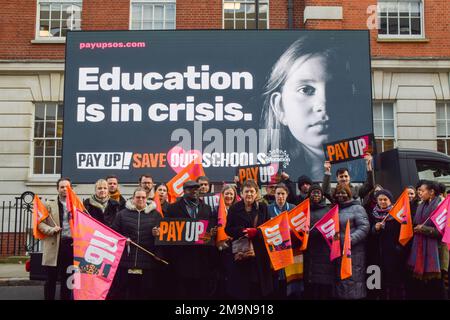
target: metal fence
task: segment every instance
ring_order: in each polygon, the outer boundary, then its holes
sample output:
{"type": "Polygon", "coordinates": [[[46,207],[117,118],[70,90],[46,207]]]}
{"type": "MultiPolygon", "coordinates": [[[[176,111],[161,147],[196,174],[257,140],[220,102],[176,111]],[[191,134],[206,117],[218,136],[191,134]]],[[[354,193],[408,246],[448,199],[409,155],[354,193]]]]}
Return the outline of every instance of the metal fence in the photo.
{"type": "Polygon", "coordinates": [[[34,194],[30,191],[26,191],[22,195],[15,197],[15,199],[11,201],[3,201],[0,208],[0,257],[17,256],[25,255],[29,252],[35,252],[40,251],[40,241],[35,239],[34,240],[32,229],[32,214],[34,194]]]}

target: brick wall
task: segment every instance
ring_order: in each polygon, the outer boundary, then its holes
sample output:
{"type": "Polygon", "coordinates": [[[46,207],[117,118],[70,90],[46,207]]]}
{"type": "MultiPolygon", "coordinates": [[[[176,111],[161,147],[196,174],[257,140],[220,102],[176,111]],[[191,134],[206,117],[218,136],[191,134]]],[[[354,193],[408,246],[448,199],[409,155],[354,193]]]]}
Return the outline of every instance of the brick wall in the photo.
{"type": "Polygon", "coordinates": [[[21,255],[25,255],[26,251],[25,249],[26,241],[26,233],[21,233],[5,232],[0,234],[0,257],[6,257],[16,255],[16,256],[21,255]]]}

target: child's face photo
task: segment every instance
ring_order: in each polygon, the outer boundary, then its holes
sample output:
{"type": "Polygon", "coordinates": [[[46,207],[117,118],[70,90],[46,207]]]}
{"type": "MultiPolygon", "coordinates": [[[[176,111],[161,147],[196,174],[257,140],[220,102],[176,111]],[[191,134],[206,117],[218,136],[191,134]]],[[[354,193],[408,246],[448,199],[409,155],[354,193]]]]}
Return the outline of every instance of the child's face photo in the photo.
{"type": "Polygon", "coordinates": [[[326,96],[327,85],[332,78],[327,72],[327,61],[322,55],[315,55],[307,58],[301,57],[296,61],[289,72],[280,94],[279,92],[274,93],[272,97],[272,104],[276,109],[278,117],[282,124],[288,126],[292,135],[299,141],[305,145],[314,148],[321,148],[323,143],[328,141],[329,116],[326,109],[327,105],[326,96]]]}

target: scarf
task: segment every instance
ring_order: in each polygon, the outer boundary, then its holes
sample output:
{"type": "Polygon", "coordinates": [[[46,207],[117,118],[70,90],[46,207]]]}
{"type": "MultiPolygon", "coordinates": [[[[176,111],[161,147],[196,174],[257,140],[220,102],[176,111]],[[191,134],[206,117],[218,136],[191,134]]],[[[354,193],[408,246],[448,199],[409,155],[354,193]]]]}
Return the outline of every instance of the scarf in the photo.
{"type": "MultiPolygon", "coordinates": [[[[372,212],[372,216],[376,219],[374,220],[381,220],[376,222],[381,222],[389,213],[393,206],[391,205],[386,208],[387,209],[382,209],[377,205],[373,208],[372,212]]],[[[391,216],[386,217],[386,221],[389,221],[395,219],[391,216]]]]}
{"type": "MultiPolygon", "coordinates": [[[[408,265],[412,270],[414,277],[420,280],[439,279],[441,278],[441,274],[439,256],[438,239],[429,237],[420,233],[415,233],[414,236],[410,255],[408,261],[408,265]]],[[[439,203],[439,198],[437,197],[430,201],[423,201],[418,207],[414,219],[414,225],[423,224],[430,214],[435,210],[439,203]]],[[[428,220],[426,224],[432,226],[432,221],[428,220]]]]}
{"type": "Polygon", "coordinates": [[[103,200],[103,202],[100,200],[94,195],[92,195],[90,199],[89,197],[89,203],[93,206],[100,209],[102,212],[103,213],[104,213],[108,204],[109,198],[109,196],[103,200]]]}
{"type": "Polygon", "coordinates": [[[188,213],[191,217],[195,219],[197,216],[199,208],[200,202],[198,201],[193,201],[187,198],[188,197],[183,197],[188,213]]]}
{"type": "Polygon", "coordinates": [[[118,188],[116,191],[117,192],[111,193],[109,193],[109,197],[114,200],[118,202],[120,202],[121,193],[120,192],[118,188]]]}

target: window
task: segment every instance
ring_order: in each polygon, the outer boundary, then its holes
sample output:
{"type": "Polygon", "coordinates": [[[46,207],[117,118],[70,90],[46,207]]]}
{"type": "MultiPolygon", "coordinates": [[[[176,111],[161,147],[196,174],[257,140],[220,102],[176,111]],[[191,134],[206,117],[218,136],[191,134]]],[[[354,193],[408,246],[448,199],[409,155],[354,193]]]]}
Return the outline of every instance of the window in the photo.
{"type": "Polygon", "coordinates": [[[33,144],[34,142],[33,171],[34,174],[57,174],[61,173],[61,159],[62,141],[63,119],[63,105],[56,103],[37,103],[35,109],[34,134],[33,144]]]}
{"type": "Polygon", "coordinates": [[[378,1],[378,8],[379,30],[378,34],[380,38],[424,38],[423,25],[423,1],[419,0],[400,0],[398,1],[378,1]]]}
{"type": "Polygon", "coordinates": [[[62,39],[66,36],[67,30],[81,30],[81,18],[82,0],[38,0],[38,6],[37,31],[36,38],[41,39],[62,39]]]}
{"type": "MultiPolygon", "coordinates": [[[[223,5],[223,18],[224,20],[223,25],[224,29],[256,29],[256,8],[254,0],[224,0],[223,5]]],[[[268,17],[269,5],[268,0],[259,0],[258,29],[268,29],[268,17]]]]}
{"type": "Polygon", "coordinates": [[[174,29],[176,28],[176,0],[135,0],[131,2],[131,30],[151,30],[174,29]]]}
{"type": "Polygon", "coordinates": [[[383,152],[395,148],[395,135],[394,112],[394,104],[391,102],[373,102],[373,110],[374,132],[377,148],[377,152],[383,152]]]}
{"type": "Polygon", "coordinates": [[[437,138],[437,151],[448,154],[450,153],[450,102],[441,102],[436,104],[437,138]]]}

